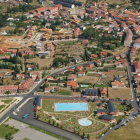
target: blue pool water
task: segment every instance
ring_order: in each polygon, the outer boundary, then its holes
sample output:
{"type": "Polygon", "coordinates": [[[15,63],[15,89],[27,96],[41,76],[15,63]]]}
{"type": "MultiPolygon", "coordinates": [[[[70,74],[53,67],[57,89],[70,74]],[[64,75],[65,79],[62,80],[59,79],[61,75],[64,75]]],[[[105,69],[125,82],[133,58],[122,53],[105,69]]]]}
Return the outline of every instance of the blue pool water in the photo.
{"type": "Polygon", "coordinates": [[[88,51],[87,50],[88,54],[92,54],[90,53],[92,52],[88,51]]]}
{"type": "Polygon", "coordinates": [[[79,122],[80,125],[84,126],[88,126],[92,124],[93,123],[89,120],[85,119],[81,119],[79,122]]]}
{"type": "Polygon", "coordinates": [[[81,87],[88,87],[88,85],[81,85],[81,87]]]}
{"type": "Polygon", "coordinates": [[[87,103],[57,103],[55,104],[56,108],[56,111],[88,111],[88,107],[87,103]]]}

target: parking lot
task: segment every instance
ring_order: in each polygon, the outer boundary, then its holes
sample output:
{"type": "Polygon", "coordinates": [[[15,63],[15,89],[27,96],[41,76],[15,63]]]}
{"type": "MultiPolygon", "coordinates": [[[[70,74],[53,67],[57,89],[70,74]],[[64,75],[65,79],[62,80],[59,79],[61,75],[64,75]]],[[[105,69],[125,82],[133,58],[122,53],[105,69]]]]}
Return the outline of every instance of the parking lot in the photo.
{"type": "Polygon", "coordinates": [[[20,130],[20,131],[13,135],[13,138],[16,140],[23,140],[25,138],[32,140],[58,140],[55,138],[50,136],[38,131],[33,129],[29,127],[29,125],[23,123],[12,119],[8,120],[5,124],[8,124],[9,126],[13,126],[18,129],[20,130]]]}

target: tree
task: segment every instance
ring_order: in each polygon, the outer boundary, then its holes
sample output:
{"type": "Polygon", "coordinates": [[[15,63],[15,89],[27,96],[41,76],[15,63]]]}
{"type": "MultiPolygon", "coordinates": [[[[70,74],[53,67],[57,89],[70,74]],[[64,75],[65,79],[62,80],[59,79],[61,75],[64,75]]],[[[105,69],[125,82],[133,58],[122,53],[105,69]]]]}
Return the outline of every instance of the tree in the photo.
{"type": "Polygon", "coordinates": [[[125,100],[123,104],[126,105],[126,101],[125,100]]]}
{"type": "Polygon", "coordinates": [[[87,136],[88,140],[90,137],[89,133],[87,136]]]}
{"type": "Polygon", "coordinates": [[[37,118],[37,121],[40,117],[38,114],[36,118],[37,118]]]}
{"type": "Polygon", "coordinates": [[[10,93],[10,91],[6,91],[6,94],[9,95],[10,93]]]}
{"type": "Polygon", "coordinates": [[[50,25],[50,27],[54,32],[56,30],[56,26],[54,25],[50,25]]]}
{"type": "Polygon", "coordinates": [[[55,125],[55,121],[53,121],[53,125],[55,125]]]}
{"type": "Polygon", "coordinates": [[[82,136],[83,134],[83,137],[85,137],[85,133],[83,132],[82,136]]]}
{"type": "Polygon", "coordinates": [[[138,56],[136,59],[135,57],[135,61],[139,61],[139,60],[138,56]]]}
{"type": "Polygon", "coordinates": [[[133,108],[131,104],[128,105],[128,106],[130,109],[131,110],[133,108]]]}
{"type": "Polygon", "coordinates": [[[45,55],[44,55],[40,57],[42,58],[40,59],[45,59],[45,55]]]}
{"type": "Polygon", "coordinates": [[[64,64],[64,60],[61,58],[55,58],[53,61],[53,65],[54,67],[58,67],[64,64]]]}

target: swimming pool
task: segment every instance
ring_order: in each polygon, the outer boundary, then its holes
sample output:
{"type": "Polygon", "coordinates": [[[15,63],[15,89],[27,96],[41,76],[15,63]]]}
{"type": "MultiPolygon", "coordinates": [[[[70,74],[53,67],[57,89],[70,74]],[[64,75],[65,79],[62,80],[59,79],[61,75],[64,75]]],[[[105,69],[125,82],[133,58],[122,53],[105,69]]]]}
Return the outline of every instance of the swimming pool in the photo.
{"type": "Polygon", "coordinates": [[[81,85],[81,87],[88,87],[88,85],[81,85]]]}
{"type": "Polygon", "coordinates": [[[86,103],[55,103],[54,106],[54,111],[88,111],[88,104],[86,103]]]}

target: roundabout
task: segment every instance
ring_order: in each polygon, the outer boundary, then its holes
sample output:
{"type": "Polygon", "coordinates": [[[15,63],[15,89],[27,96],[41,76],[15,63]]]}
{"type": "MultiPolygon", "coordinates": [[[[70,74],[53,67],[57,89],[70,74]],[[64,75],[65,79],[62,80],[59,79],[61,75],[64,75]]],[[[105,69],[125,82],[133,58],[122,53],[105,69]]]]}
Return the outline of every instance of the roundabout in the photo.
{"type": "Polygon", "coordinates": [[[85,119],[81,119],[80,121],[79,119],[79,124],[82,126],[88,126],[92,124],[92,121],[85,119]]]}

